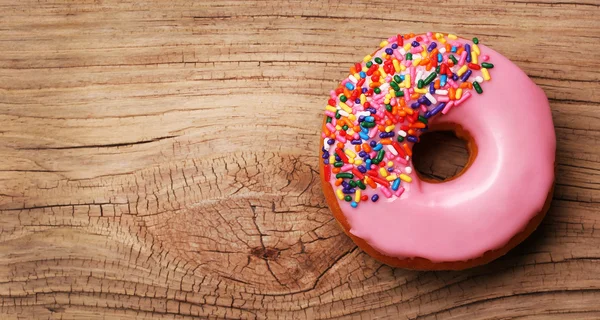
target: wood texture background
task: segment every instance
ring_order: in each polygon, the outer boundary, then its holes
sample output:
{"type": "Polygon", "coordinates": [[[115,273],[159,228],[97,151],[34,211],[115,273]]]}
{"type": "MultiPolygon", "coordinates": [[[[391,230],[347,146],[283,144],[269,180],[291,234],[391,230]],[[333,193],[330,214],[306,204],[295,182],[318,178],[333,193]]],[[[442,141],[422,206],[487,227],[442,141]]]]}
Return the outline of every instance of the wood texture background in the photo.
{"type": "MultiPolygon", "coordinates": [[[[600,59],[600,3],[595,0],[535,0],[493,1],[440,0],[431,4],[415,1],[234,1],[0,0],[0,311],[2,319],[188,319],[198,317],[264,319],[390,318],[395,319],[600,319],[600,93],[598,68],[600,59]],[[547,218],[533,236],[506,256],[486,266],[462,272],[416,272],[382,266],[357,249],[336,224],[326,206],[318,180],[318,136],[327,93],[345,75],[349,67],[377,46],[381,38],[400,32],[422,32],[431,30],[476,36],[517,63],[546,91],[551,103],[558,140],[556,192],[547,218]]],[[[465,152],[451,139],[441,154],[421,161],[426,174],[446,176],[459,169],[465,152]]]]}

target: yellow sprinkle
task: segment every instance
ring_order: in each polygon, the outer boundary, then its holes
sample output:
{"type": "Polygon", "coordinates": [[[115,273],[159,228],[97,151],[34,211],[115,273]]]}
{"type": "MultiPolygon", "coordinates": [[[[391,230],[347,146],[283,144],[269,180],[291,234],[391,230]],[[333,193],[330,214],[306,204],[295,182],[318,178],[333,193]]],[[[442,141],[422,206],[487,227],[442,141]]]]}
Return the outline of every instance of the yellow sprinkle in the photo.
{"type": "Polygon", "coordinates": [[[424,94],[428,92],[428,90],[424,88],[418,89],[420,88],[415,87],[413,88],[415,92],[419,93],[423,93],[424,94]]]}
{"type": "Polygon", "coordinates": [[[388,167],[392,167],[394,163],[392,161],[388,161],[387,165],[388,167]]]}
{"type": "Polygon", "coordinates": [[[388,173],[386,169],[384,168],[380,168],[380,172],[381,176],[386,177],[388,176],[388,173]]]}
{"type": "Polygon", "coordinates": [[[389,93],[385,95],[386,100],[387,99],[391,99],[391,94],[389,93]]]}
{"type": "Polygon", "coordinates": [[[479,56],[480,54],[480,50],[477,44],[473,44],[472,47],[474,52],[475,51],[479,56]]]}
{"type": "Polygon", "coordinates": [[[356,116],[354,114],[350,114],[348,117],[351,121],[355,121],[356,120],[356,116]]]}
{"type": "Polygon", "coordinates": [[[349,149],[345,149],[345,151],[344,151],[347,156],[348,154],[348,157],[352,158],[352,159],[356,157],[356,154],[352,151],[349,149]]]}
{"type": "Polygon", "coordinates": [[[390,103],[390,99],[389,98],[385,98],[384,101],[385,104],[389,104],[390,103]]]}
{"type": "Polygon", "coordinates": [[[421,53],[421,54],[423,58],[427,58],[428,57],[427,48],[424,44],[423,46],[422,46],[424,50],[421,53]]]}
{"type": "Polygon", "coordinates": [[[337,125],[335,126],[336,130],[340,131],[342,128],[340,125],[337,125]]]}
{"type": "Polygon", "coordinates": [[[347,132],[347,134],[351,136],[354,135],[355,131],[354,133],[353,129],[349,129],[347,132]]]}
{"type": "Polygon", "coordinates": [[[387,181],[393,181],[397,179],[398,177],[394,174],[391,175],[387,177],[386,178],[387,181]]]}
{"type": "Polygon", "coordinates": [[[461,75],[464,74],[468,69],[467,65],[463,65],[457,72],[458,77],[459,76],[463,76],[461,75]]]}
{"type": "Polygon", "coordinates": [[[356,79],[360,79],[360,74],[358,73],[356,73],[353,75],[356,79]]]}
{"type": "Polygon", "coordinates": [[[395,129],[395,125],[389,125],[391,126],[387,126],[385,129],[386,132],[390,132],[394,130],[395,129]]]}
{"type": "Polygon", "coordinates": [[[330,111],[334,113],[338,110],[335,107],[327,105],[326,108],[325,106],[326,111],[330,111]]]}
{"type": "Polygon", "coordinates": [[[384,70],[382,66],[380,66],[379,69],[380,75],[381,73],[381,78],[385,78],[387,75],[387,74],[384,70]]]}
{"type": "Polygon", "coordinates": [[[409,176],[405,174],[400,174],[399,178],[403,181],[407,182],[408,183],[412,182],[412,178],[409,176]]]}
{"type": "Polygon", "coordinates": [[[489,81],[491,78],[488,70],[486,69],[488,68],[481,68],[481,70],[484,80],[489,81]]]}
{"type": "Polygon", "coordinates": [[[478,54],[476,52],[472,51],[471,53],[472,63],[477,64],[478,62],[478,54]]]}
{"type": "Polygon", "coordinates": [[[372,56],[370,55],[368,55],[364,57],[363,60],[365,62],[369,62],[372,58],[372,56]]]}
{"type": "Polygon", "coordinates": [[[463,88],[459,88],[456,90],[455,97],[456,99],[460,99],[462,95],[463,90],[461,89],[463,88]]]}
{"type": "Polygon", "coordinates": [[[348,158],[348,163],[350,164],[354,164],[354,159],[350,158],[349,160],[348,158]]]}
{"type": "Polygon", "coordinates": [[[435,33],[435,35],[436,39],[440,39],[443,38],[443,34],[439,33],[435,33]]]}
{"type": "Polygon", "coordinates": [[[361,104],[364,104],[366,101],[366,96],[363,94],[361,94],[360,98],[361,104]]]}
{"type": "Polygon", "coordinates": [[[400,65],[401,71],[405,71],[407,69],[405,65],[403,64],[400,65]]]}
{"type": "Polygon", "coordinates": [[[356,203],[360,202],[361,193],[360,189],[357,189],[355,193],[355,202],[358,202],[356,203]]]}
{"type": "Polygon", "coordinates": [[[418,58],[414,60],[413,59],[412,64],[413,66],[417,66],[421,61],[422,60],[418,58]]]}
{"type": "Polygon", "coordinates": [[[332,163],[333,163],[337,160],[335,160],[335,156],[331,155],[329,158],[329,162],[332,163]]]}
{"type": "Polygon", "coordinates": [[[358,158],[355,158],[354,164],[357,165],[357,166],[362,164],[363,163],[362,159],[358,158]]]}
{"type": "Polygon", "coordinates": [[[386,40],[382,41],[380,44],[380,48],[381,46],[382,48],[388,45],[389,44],[388,41],[384,41],[386,40]]]}
{"type": "Polygon", "coordinates": [[[338,199],[342,200],[344,199],[344,195],[341,189],[337,189],[336,192],[338,199]]]}
{"type": "Polygon", "coordinates": [[[397,59],[393,59],[392,63],[393,63],[394,68],[396,72],[400,71],[400,64],[398,60],[397,59]]]}
{"type": "Polygon", "coordinates": [[[352,109],[347,105],[343,102],[340,101],[339,104],[340,107],[349,114],[353,113],[352,109]]]}
{"type": "Polygon", "coordinates": [[[384,60],[387,60],[388,56],[386,53],[382,53],[382,54],[381,58],[384,60]]]}
{"type": "Polygon", "coordinates": [[[411,43],[407,42],[404,46],[403,48],[405,51],[409,51],[411,47],[411,43]]]}
{"type": "Polygon", "coordinates": [[[405,77],[406,86],[407,88],[411,86],[411,78],[410,74],[406,74],[405,77]]]}
{"type": "Polygon", "coordinates": [[[448,38],[454,40],[456,40],[458,37],[456,35],[452,34],[448,34],[448,38]]]}
{"type": "Polygon", "coordinates": [[[364,65],[361,71],[366,72],[368,71],[368,68],[365,66],[364,65]]]}

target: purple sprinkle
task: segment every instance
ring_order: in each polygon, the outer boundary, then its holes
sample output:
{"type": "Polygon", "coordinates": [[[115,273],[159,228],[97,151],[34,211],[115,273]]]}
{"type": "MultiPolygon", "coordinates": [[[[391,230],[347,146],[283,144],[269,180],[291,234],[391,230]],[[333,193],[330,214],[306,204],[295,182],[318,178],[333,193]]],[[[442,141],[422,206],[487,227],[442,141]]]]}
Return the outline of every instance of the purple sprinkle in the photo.
{"type": "Polygon", "coordinates": [[[377,142],[373,140],[371,142],[370,140],[370,145],[371,147],[375,147],[377,144],[377,142]]]}
{"type": "Polygon", "coordinates": [[[346,181],[342,181],[342,183],[341,183],[343,187],[343,188],[348,189],[350,186],[348,182],[346,181]]]}
{"type": "Polygon", "coordinates": [[[430,118],[430,117],[435,115],[441,111],[443,110],[447,103],[443,102],[431,110],[426,112],[425,114],[425,118],[430,118]]]}
{"type": "Polygon", "coordinates": [[[332,145],[336,142],[335,141],[334,139],[329,139],[327,142],[327,144],[332,145]]]}
{"type": "Polygon", "coordinates": [[[354,189],[344,189],[342,190],[344,194],[353,194],[357,191],[354,189]]]}
{"type": "Polygon", "coordinates": [[[418,47],[420,45],[419,42],[415,41],[413,41],[412,44],[413,47],[418,47]]]}
{"type": "Polygon", "coordinates": [[[415,136],[409,135],[407,138],[408,141],[411,142],[415,143],[418,142],[418,138],[415,136]]]}
{"type": "Polygon", "coordinates": [[[415,102],[411,104],[411,108],[415,109],[419,107],[420,105],[420,103],[419,102],[415,102]]]}
{"type": "Polygon", "coordinates": [[[464,73],[461,77],[461,81],[466,82],[470,76],[471,76],[472,72],[471,70],[466,70],[468,71],[464,73]]]}
{"type": "Polygon", "coordinates": [[[386,48],[385,50],[386,54],[391,55],[393,54],[393,49],[389,48],[386,48]]]}
{"type": "Polygon", "coordinates": [[[362,165],[361,165],[356,168],[362,173],[366,173],[367,171],[366,167],[362,165]]]}
{"type": "Polygon", "coordinates": [[[356,104],[360,104],[360,99],[358,98],[354,100],[356,101],[355,102],[356,104]]]}
{"type": "Polygon", "coordinates": [[[393,48],[391,49],[397,49],[398,47],[399,46],[395,43],[393,43],[391,47],[393,48]]]}
{"type": "Polygon", "coordinates": [[[466,60],[467,62],[471,62],[472,61],[471,52],[471,46],[468,44],[466,44],[465,47],[466,56],[466,60]]]}
{"type": "Polygon", "coordinates": [[[435,93],[435,89],[434,82],[431,82],[429,88],[429,92],[430,94],[434,94],[435,93]]]}
{"type": "Polygon", "coordinates": [[[335,157],[336,161],[341,161],[341,159],[336,153],[335,157]]]}
{"type": "Polygon", "coordinates": [[[363,122],[365,118],[365,116],[361,115],[360,115],[358,119],[358,122],[363,122]]]}
{"type": "Polygon", "coordinates": [[[368,111],[372,114],[376,114],[376,112],[377,112],[375,108],[371,107],[370,107],[366,109],[368,111]]]}
{"type": "Polygon", "coordinates": [[[379,198],[380,197],[376,194],[374,194],[371,198],[372,202],[377,202],[379,198]]]}
{"type": "Polygon", "coordinates": [[[325,159],[329,158],[329,154],[326,152],[324,152],[322,156],[323,159],[325,159]]]}
{"type": "Polygon", "coordinates": [[[361,92],[362,90],[362,93],[365,93],[369,90],[366,88],[362,88],[361,92]]]}
{"type": "Polygon", "coordinates": [[[389,172],[393,172],[394,170],[394,168],[392,167],[388,167],[387,170],[389,172]]]}
{"type": "Polygon", "coordinates": [[[453,81],[457,81],[458,80],[458,76],[457,75],[453,73],[452,75],[452,79],[453,81]]]}
{"type": "Polygon", "coordinates": [[[322,162],[326,165],[330,164],[329,163],[329,159],[326,159],[322,162]]]}
{"type": "Polygon", "coordinates": [[[368,154],[366,152],[361,150],[358,154],[360,157],[364,157],[368,154]]]}
{"type": "Polygon", "coordinates": [[[427,51],[430,52],[437,47],[437,43],[435,42],[433,42],[428,46],[427,51]]]}
{"type": "Polygon", "coordinates": [[[363,142],[362,141],[361,139],[355,139],[351,141],[351,144],[354,145],[359,145],[363,142]]]}

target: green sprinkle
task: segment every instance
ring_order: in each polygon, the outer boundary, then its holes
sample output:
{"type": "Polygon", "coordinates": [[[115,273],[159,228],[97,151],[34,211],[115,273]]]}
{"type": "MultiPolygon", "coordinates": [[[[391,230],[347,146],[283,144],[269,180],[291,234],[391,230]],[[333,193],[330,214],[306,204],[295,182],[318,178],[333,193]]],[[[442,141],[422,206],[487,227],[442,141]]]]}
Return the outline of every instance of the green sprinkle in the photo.
{"type": "Polygon", "coordinates": [[[388,112],[392,112],[393,107],[389,104],[385,104],[387,105],[385,107],[388,112]]]}
{"type": "Polygon", "coordinates": [[[364,190],[366,189],[366,185],[360,180],[357,180],[357,185],[360,189],[364,190]]]}
{"type": "Polygon", "coordinates": [[[347,125],[343,125],[345,126],[342,126],[342,128],[344,131],[348,130],[348,126],[347,125]]]}
{"type": "Polygon", "coordinates": [[[344,197],[345,201],[349,202],[352,201],[352,197],[349,195],[347,195],[344,197]]]}
{"type": "Polygon", "coordinates": [[[382,161],[385,154],[385,152],[382,148],[378,153],[375,160],[378,160],[376,161],[380,162],[382,161]]]}
{"type": "Polygon", "coordinates": [[[347,101],[347,97],[345,95],[341,95],[339,99],[340,99],[341,102],[345,102],[347,101]]]}
{"type": "Polygon", "coordinates": [[[351,187],[356,187],[357,185],[356,186],[356,181],[352,180],[351,181],[350,179],[349,184],[351,187]]]}
{"type": "Polygon", "coordinates": [[[482,65],[481,66],[485,68],[490,69],[494,67],[494,65],[490,63],[484,62],[480,64],[482,65]]]}
{"type": "Polygon", "coordinates": [[[339,173],[337,174],[336,175],[336,179],[342,178],[343,179],[353,179],[354,177],[354,175],[350,173],[339,173]]]}
{"type": "Polygon", "coordinates": [[[390,81],[390,85],[395,91],[399,91],[400,89],[397,83],[392,81],[391,83],[390,81]]]}
{"type": "Polygon", "coordinates": [[[371,128],[375,127],[376,124],[373,122],[363,121],[362,123],[361,121],[361,126],[365,128],[371,128]]]}
{"type": "Polygon", "coordinates": [[[331,123],[332,122],[332,118],[328,116],[326,119],[326,123],[331,123]]]}
{"type": "Polygon", "coordinates": [[[336,119],[340,119],[341,117],[340,113],[339,115],[339,110],[337,110],[335,116],[336,119]]]}
{"type": "Polygon", "coordinates": [[[478,38],[474,37],[472,40],[474,44],[478,44],[479,42],[478,38]]]}
{"type": "Polygon", "coordinates": [[[424,117],[420,115],[419,114],[418,119],[419,121],[424,123],[427,124],[428,122],[428,120],[424,117]]]}
{"type": "Polygon", "coordinates": [[[399,135],[397,138],[398,143],[399,142],[403,142],[404,141],[404,137],[403,137],[399,135]]]}
{"type": "Polygon", "coordinates": [[[449,58],[454,62],[452,63],[457,64],[458,62],[458,60],[452,55],[449,56],[449,58]]]}
{"type": "Polygon", "coordinates": [[[402,97],[404,96],[404,92],[399,90],[398,89],[395,93],[395,96],[398,97],[402,97]]]}
{"type": "Polygon", "coordinates": [[[483,91],[481,87],[477,81],[474,81],[473,84],[473,86],[478,94],[481,94],[483,91]]]}
{"type": "Polygon", "coordinates": [[[373,63],[370,61],[366,63],[366,67],[369,68],[371,67],[373,63]]]}
{"type": "Polygon", "coordinates": [[[374,88],[374,93],[376,94],[380,94],[381,93],[381,89],[379,87],[375,87],[377,88],[374,88]]]}
{"type": "Polygon", "coordinates": [[[424,84],[424,82],[421,78],[419,81],[418,79],[417,86],[419,89],[423,88],[424,84]]]}
{"type": "Polygon", "coordinates": [[[376,159],[372,159],[372,162],[371,163],[376,165],[380,163],[381,161],[376,159]]]}
{"type": "Polygon", "coordinates": [[[374,59],[377,64],[381,64],[383,62],[381,58],[377,57],[374,59]]]}
{"type": "Polygon", "coordinates": [[[338,161],[334,162],[334,167],[341,167],[345,164],[341,161],[338,161]]]}
{"type": "Polygon", "coordinates": [[[395,82],[399,84],[399,83],[403,82],[402,81],[399,75],[394,75],[393,79],[394,79],[395,82]]]}
{"type": "Polygon", "coordinates": [[[412,60],[412,54],[410,53],[406,53],[406,57],[405,55],[406,60],[410,60],[408,61],[412,60]]]}
{"type": "Polygon", "coordinates": [[[437,73],[433,72],[424,80],[424,85],[428,85],[437,77],[437,73]]]}
{"type": "Polygon", "coordinates": [[[439,74],[440,72],[441,67],[438,65],[435,70],[435,72],[439,74]]]}

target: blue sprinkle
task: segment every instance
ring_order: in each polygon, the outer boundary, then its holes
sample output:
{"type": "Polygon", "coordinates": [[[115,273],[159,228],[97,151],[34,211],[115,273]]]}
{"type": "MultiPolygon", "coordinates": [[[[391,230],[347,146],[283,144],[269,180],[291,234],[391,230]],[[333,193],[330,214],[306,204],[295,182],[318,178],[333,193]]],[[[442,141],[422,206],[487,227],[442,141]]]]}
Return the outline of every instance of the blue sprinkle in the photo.
{"type": "MultiPolygon", "coordinates": [[[[383,145],[379,143],[377,143],[373,148],[374,151],[378,151],[382,149],[383,147],[383,145]]],[[[374,142],[373,140],[372,142],[374,142]]]]}
{"type": "Polygon", "coordinates": [[[446,85],[447,77],[447,75],[441,75],[440,78],[440,87],[442,87],[446,85]]]}
{"type": "Polygon", "coordinates": [[[367,159],[365,162],[366,166],[366,169],[369,170],[371,169],[371,159],[367,159]]]}
{"type": "Polygon", "coordinates": [[[437,56],[438,63],[441,63],[443,60],[443,55],[440,53],[438,53],[437,56]]]}
{"type": "Polygon", "coordinates": [[[391,49],[397,49],[398,48],[398,44],[397,43],[393,43],[391,47],[393,48],[391,49]]]}
{"type": "Polygon", "coordinates": [[[367,75],[366,74],[364,71],[361,71],[359,74],[361,78],[366,78],[367,75]]]}
{"type": "Polygon", "coordinates": [[[368,129],[367,128],[361,127],[361,132],[367,134],[368,134],[368,129]]]}
{"type": "Polygon", "coordinates": [[[457,47],[453,46],[451,48],[451,52],[454,53],[458,52],[457,51],[457,47]]]}
{"type": "Polygon", "coordinates": [[[402,81],[406,80],[405,79],[405,75],[400,75],[401,82],[402,81]]]}
{"type": "Polygon", "coordinates": [[[461,77],[461,81],[466,82],[470,76],[471,76],[472,72],[471,70],[466,70],[468,71],[464,73],[461,77]]]}
{"type": "Polygon", "coordinates": [[[391,55],[393,54],[393,49],[389,48],[386,48],[385,50],[386,54],[391,55]]]}
{"type": "Polygon", "coordinates": [[[374,122],[375,120],[375,118],[371,116],[367,116],[363,119],[365,119],[365,121],[370,122],[374,122]]]}
{"type": "Polygon", "coordinates": [[[397,191],[400,185],[400,180],[398,177],[392,184],[391,188],[393,189],[391,190],[397,191]]]}
{"type": "Polygon", "coordinates": [[[351,205],[351,207],[355,208],[359,205],[354,201],[352,201],[350,205],[351,205]]]}
{"type": "Polygon", "coordinates": [[[347,82],[345,85],[348,90],[354,90],[355,87],[354,86],[351,82],[347,82]]]}
{"type": "Polygon", "coordinates": [[[369,138],[369,136],[363,132],[360,132],[359,135],[361,138],[361,139],[366,140],[370,139],[369,138]]]}
{"type": "Polygon", "coordinates": [[[380,197],[376,194],[374,194],[371,198],[372,202],[377,202],[379,198],[380,197]]]}

